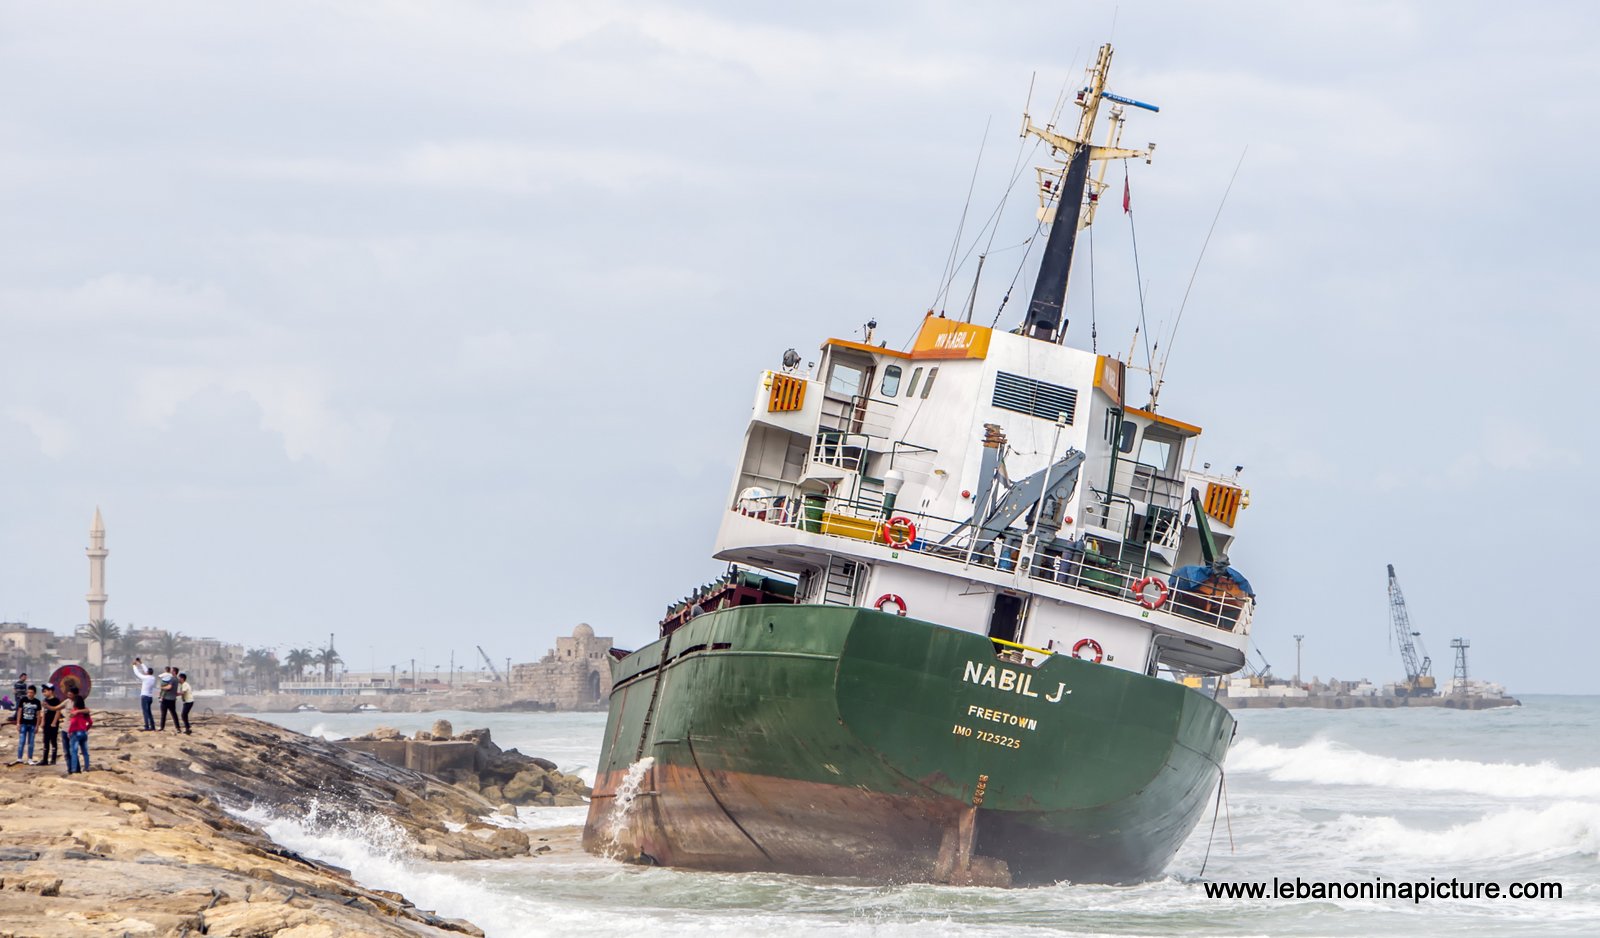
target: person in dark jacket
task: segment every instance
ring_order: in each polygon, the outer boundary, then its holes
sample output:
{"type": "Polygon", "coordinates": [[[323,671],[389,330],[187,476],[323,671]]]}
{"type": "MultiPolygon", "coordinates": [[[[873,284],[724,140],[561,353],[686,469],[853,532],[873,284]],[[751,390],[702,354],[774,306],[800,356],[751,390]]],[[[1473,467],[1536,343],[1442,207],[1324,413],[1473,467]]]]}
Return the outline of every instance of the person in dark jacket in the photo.
{"type": "Polygon", "coordinates": [[[66,701],[57,694],[54,684],[47,683],[44,690],[41,729],[43,748],[40,760],[40,764],[55,765],[60,753],[62,714],[66,701]]]}
{"type": "Polygon", "coordinates": [[[177,708],[178,692],[178,682],[175,675],[169,672],[161,674],[158,693],[160,700],[160,716],[159,731],[165,731],[169,712],[172,719],[175,733],[181,733],[182,729],[177,708]]]}

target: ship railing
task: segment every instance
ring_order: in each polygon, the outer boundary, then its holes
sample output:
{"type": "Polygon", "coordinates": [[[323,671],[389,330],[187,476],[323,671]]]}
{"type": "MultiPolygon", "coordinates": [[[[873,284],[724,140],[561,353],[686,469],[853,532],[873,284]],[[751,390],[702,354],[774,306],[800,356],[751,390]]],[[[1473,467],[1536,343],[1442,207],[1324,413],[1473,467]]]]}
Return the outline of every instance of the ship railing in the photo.
{"type": "MultiPolygon", "coordinates": [[[[1025,577],[1136,605],[1155,601],[1156,586],[1136,594],[1134,587],[1146,574],[1142,567],[1122,563],[1088,549],[1034,554],[1024,564],[1019,548],[1001,538],[985,546],[974,545],[968,523],[896,506],[889,515],[909,519],[916,531],[899,528],[887,532],[907,542],[891,546],[1005,573],[1016,573],[1020,563],[1025,577]]],[[[797,498],[782,495],[742,500],[735,510],[768,523],[812,533],[880,544],[888,543],[885,526],[888,519],[879,503],[815,494],[797,498]]],[[[1157,610],[1224,631],[1247,634],[1255,605],[1253,599],[1179,589],[1161,576],[1156,577],[1167,590],[1157,610]]]]}
{"type": "Polygon", "coordinates": [[[813,464],[833,467],[851,472],[861,472],[872,451],[872,435],[864,433],[822,429],[815,435],[810,457],[813,464]]]}

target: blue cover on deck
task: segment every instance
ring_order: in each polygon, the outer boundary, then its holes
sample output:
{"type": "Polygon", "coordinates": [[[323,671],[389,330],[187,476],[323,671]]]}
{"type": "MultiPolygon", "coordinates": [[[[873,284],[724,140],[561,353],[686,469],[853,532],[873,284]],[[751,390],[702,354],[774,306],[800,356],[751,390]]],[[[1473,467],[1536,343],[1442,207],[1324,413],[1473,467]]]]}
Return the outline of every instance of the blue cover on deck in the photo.
{"type": "MultiPolygon", "coordinates": [[[[1213,576],[1211,567],[1203,565],[1188,565],[1174,570],[1170,577],[1170,585],[1177,589],[1193,592],[1204,582],[1213,576]]],[[[1229,566],[1224,574],[1238,584],[1245,594],[1254,599],[1255,594],[1248,581],[1234,568],[1229,566]]]]}

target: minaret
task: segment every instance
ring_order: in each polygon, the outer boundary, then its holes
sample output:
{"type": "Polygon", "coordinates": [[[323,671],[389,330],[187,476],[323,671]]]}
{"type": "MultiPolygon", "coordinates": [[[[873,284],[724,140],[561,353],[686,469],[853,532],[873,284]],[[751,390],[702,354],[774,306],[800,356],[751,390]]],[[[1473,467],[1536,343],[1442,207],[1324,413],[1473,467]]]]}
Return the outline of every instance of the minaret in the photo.
{"type": "Polygon", "coordinates": [[[89,561],[89,592],[86,597],[89,609],[89,622],[94,622],[104,618],[104,611],[108,597],[105,591],[105,559],[108,554],[105,544],[105,529],[99,508],[97,506],[90,530],[90,544],[86,551],[89,561]]]}

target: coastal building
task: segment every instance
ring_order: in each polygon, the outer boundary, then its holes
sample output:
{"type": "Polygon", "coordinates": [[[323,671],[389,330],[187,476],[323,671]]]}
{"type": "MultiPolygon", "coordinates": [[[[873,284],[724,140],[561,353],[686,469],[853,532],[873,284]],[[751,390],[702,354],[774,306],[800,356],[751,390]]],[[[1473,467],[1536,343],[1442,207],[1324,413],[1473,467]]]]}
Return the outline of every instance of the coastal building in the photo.
{"type": "Polygon", "coordinates": [[[25,623],[0,623],[0,646],[8,646],[20,653],[23,657],[32,659],[42,657],[54,640],[54,635],[47,629],[29,626],[25,623]]]}
{"type": "Polygon", "coordinates": [[[608,697],[612,684],[609,652],[613,645],[613,638],[596,636],[592,626],[581,622],[570,636],[557,638],[555,647],[538,662],[515,664],[511,670],[512,693],[516,698],[550,705],[558,709],[580,709],[600,706],[608,697]]]}

